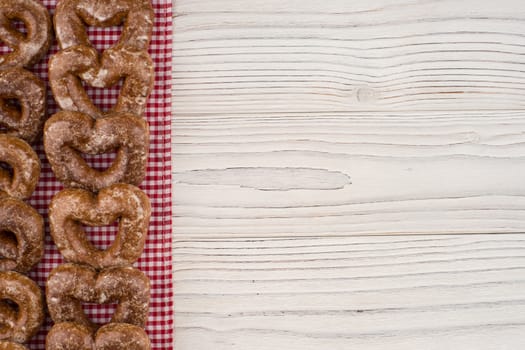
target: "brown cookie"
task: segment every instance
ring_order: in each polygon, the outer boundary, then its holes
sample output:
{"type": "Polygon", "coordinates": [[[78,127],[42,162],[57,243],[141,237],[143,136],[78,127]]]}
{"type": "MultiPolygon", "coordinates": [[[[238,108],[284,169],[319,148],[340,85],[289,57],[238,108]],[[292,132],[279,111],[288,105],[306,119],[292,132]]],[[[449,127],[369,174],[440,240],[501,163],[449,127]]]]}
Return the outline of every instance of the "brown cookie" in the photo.
{"type": "Polygon", "coordinates": [[[4,195],[0,195],[0,271],[17,271],[23,273],[29,272],[42,258],[44,251],[44,221],[40,214],[32,207],[20,200],[10,197],[4,195]]]}
{"type": "Polygon", "coordinates": [[[128,266],[135,262],[141,255],[147,235],[148,226],[151,210],[150,203],[147,195],[135,186],[123,184],[116,184],[101,190],[97,195],[81,189],[65,189],[55,195],[50,204],[49,212],[50,230],[54,241],[66,261],[90,265],[95,268],[100,269],[115,266],[128,266]],[[119,228],[114,240],[106,250],[96,249],[87,238],[82,224],[93,226],[108,225],[119,220],[119,228]]]}
{"type": "Polygon", "coordinates": [[[30,197],[36,188],[40,173],[40,162],[38,156],[32,148],[25,142],[17,137],[0,134],[0,163],[8,165],[11,169],[4,169],[0,167],[0,193],[3,192],[12,197],[19,199],[26,199],[30,197]]]}
{"type": "Polygon", "coordinates": [[[29,350],[23,345],[15,342],[5,341],[0,341],[0,350],[29,350]]]}
{"type": "Polygon", "coordinates": [[[123,25],[122,36],[113,48],[135,51],[143,51],[147,50],[151,37],[154,18],[154,12],[150,0],[100,0],[95,2],[91,0],[60,0],[57,5],[54,20],[56,36],[62,50],[76,45],[91,46],[86,30],[86,25],[98,27],[103,27],[123,25]]]}
{"type": "Polygon", "coordinates": [[[152,59],[146,51],[134,51],[111,49],[105,50],[100,58],[96,49],[86,46],[73,46],[57,53],[51,59],[49,63],[49,79],[51,88],[56,101],[63,110],[82,112],[94,118],[99,118],[115,112],[129,113],[140,116],[144,114],[147,100],[152,90],[154,82],[154,69],[152,59]],[[94,87],[108,88],[118,83],[122,77],[124,81],[116,104],[109,112],[104,112],[94,105],[81,84],[81,80],[94,87]]]}
{"type": "Polygon", "coordinates": [[[12,67],[27,67],[31,66],[40,60],[48,50],[51,43],[51,20],[48,12],[45,6],[38,1],[34,0],[2,0],[0,3],[0,40],[13,50],[6,54],[0,55],[0,69],[12,67]],[[13,26],[12,20],[18,20],[23,22],[27,31],[27,36],[20,32],[13,26]]]}
{"type": "Polygon", "coordinates": [[[8,324],[0,329],[0,340],[11,341],[21,343],[26,342],[35,335],[41,326],[44,320],[43,299],[41,291],[37,284],[26,276],[16,272],[9,271],[7,272],[0,272],[0,300],[8,301],[17,306],[17,316],[14,323],[8,324]]]}
{"type": "Polygon", "coordinates": [[[4,129],[4,133],[21,138],[30,143],[33,143],[40,136],[46,115],[46,90],[44,82],[28,71],[22,68],[11,68],[4,70],[0,70],[0,129],[4,129]],[[14,106],[12,102],[16,100],[19,106],[14,106]]]}
{"type": "Polygon", "coordinates": [[[100,304],[113,303],[118,303],[111,321],[113,323],[127,323],[144,328],[147,321],[150,290],[149,279],[139,270],[132,267],[119,267],[105,269],[99,272],[88,266],[66,263],[52,270],[46,284],[46,294],[48,309],[51,317],[55,323],[71,322],[88,327],[92,332],[99,327],[89,319],[85,314],[82,307],[82,303],[96,303],[100,304]]]}
{"type": "Polygon", "coordinates": [[[90,328],[79,324],[71,323],[56,323],[49,332],[46,338],[46,350],[150,350],[150,342],[147,335],[144,330],[139,327],[133,325],[122,323],[110,323],[103,326],[95,333],[93,334],[90,328]]]}
{"type": "Polygon", "coordinates": [[[95,192],[116,183],[127,183],[139,185],[145,177],[148,152],[149,148],[149,131],[147,122],[143,119],[129,114],[119,114],[96,120],[84,114],[77,112],[63,111],[56,114],[47,121],[44,128],[44,145],[46,154],[55,175],[66,187],[81,187],[95,192]],[[110,167],[103,171],[96,170],[90,167],[81,155],[88,154],[93,155],[102,154],[116,150],[116,156],[110,167]]]}

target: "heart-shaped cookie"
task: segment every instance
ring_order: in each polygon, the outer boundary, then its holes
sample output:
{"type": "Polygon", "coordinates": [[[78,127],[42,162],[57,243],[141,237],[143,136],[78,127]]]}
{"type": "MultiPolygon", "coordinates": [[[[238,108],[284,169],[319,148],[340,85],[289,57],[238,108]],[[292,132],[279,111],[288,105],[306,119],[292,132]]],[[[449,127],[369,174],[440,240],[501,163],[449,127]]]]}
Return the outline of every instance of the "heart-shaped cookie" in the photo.
{"type": "Polygon", "coordinates": [[[68,187],[82,187],[95,192],[116,183],[130,183],[138,186],[145,176],[149,144],[149,131],[147,122],[143,119],[129,114],[117,114],[96,120],[80,112],[62,111],[52,116],[46,123],[44,129],[44,145],[46,154],[56,177],[68,187]],[[92,169],[83,158],[81,154],[102,154],[116,150],[116,157],[110,167],[103,171],[92,169]]]}
{"type": "Polygon", "coordinates": [[[18,314],[16,308],[16,307],[9,302],[5,300],[0,300],[0,329],[7,327],[10,327],[11,325],[16,323],[16,318],[17,320],[18,314]]]}
{"type": "Polygon", "coordinates": [[[100,304],[113,303],[118,303],[112,318],[111,323],[127,323],[144,328],[147,320],[150,290],[149,279],[139,270],[132,267],[123,267],[109,268],[99,272],[88,266],[66,263],[52,270],[46,283],[46,294],[48,309],[51,317],[55,323],[68,322],[76,323],[87,327],[92,331],[97,329],[98,325],[92,322],[85,314],[82,307],[82,303],[96,303],[100,304]]]}
{"type": "Polygon", "coordinates": [[[119,41],[114,47],[118,49],[122,48],[134,51],[140,51],[147,50],[151,36],[153,26],[154,14],[150,0],[100,0],[95,2],[91,0],[60,0],[57,5],[54,18],[56,36],[62,50],[69,47],[78,45],[91,46],[86,30],[85,25],[100,27],[116,26],[123,24],[122,34],[119,41]]]}
{"type": "Polygon", "coordinates": [[[39,136],[41,132],[45,117],[46,103],[46,90],[44,82],[28,71],[22,68],[12,68],[4,70],[0,70],[0,129],[4,129],[3,132],[23,139],[30,143],[34,142],[39,136]],[[19,103],[20,108],[15,107],[8,102],[15,100],[19,103]]]}
{"type": "Polygon", "coordinates": [[[10,196],[19,199],[24,199],[29,198],[35,189],[40,175],[40,162],[38,157],[34,150],[29,145],[19,138],[12,136],[0,134],[0,162],[8,165],[12,170],[0,168],[0,192],[4,192],[10,196]]]}
{"type": "MultiPolygon", "coordinates": [[[[10,271],[6,272],[0,272],[0,300],[11,302],[17,306],[17,313],[15,322],[8,323],[0,329],[0,340],[11,341],[21,343],[27,342],[38,331],[44,320],[43,299],[41,291],[37,284],[26,276],[16,272],[10,271]]],[[[13,317],[10,311],[9,319],[13,317]]],[[[1,314],[0,318],[4,318],[1,314]]]]}
{"type": "Polygon", "coordinates": [[[49,63],[49,78],[52,91],[56,101],[63,110],[76,111],[82,112],[94,118],[100,118],[114,112],[123,112],[143,116],[147,100],[153,87],[154,79],[154,70],[152,60],[146,51],[132,51],[111,49],[105,50],[100,59],[96,49],[85,46],[74,46],[57,53],[52,57],[49,63]],[[103,112],[93,104],[83,87],[80,78],[93,87],[108,88],[116,84],[122,77],[124,81],[116,105],[108,112],[103,112]]]}
{"type": "Polygon", "coordinates": [[[128,266],[135,262],[141,255],[147,235],[148,226],[151,210],[149,199],[145,193],[135,186],[124,184],[116,184],[101,190],[97,195],[81,189],[65,189],[55,195],[50,204],[49,210],[50,230],[54,241],[61,253],[67,261],[86,264],[98,269],[114,266],[128,266]],[[87,238],[82,225],[99,226],[108,225],[116,221],[120,220],[118,230],[114,240],[106,250],[96,249],[87,238]]]}
{"type": "Polygon", "coordinates": [[[11,52],[0,56],[0,68],[30,66],[39,61],[48,50],[51,43],[51,22],[49,14],[46,8],[39,1],[31,0],[2,0],[0,3],[0,41],[4,43],[13,50],[11,52]],[[21,34],[13,25],[13,20],[18,20],[23,22],[27,30],[27,35],[21,34]]]}
{"type": "Polygon", "coordinates": [[[15,342],[5,341],[0,341],[0,350],[29,350],[23,345],[15,342]]]}
{"type": "Polygon", "coordinates": [[[150,350],[150,342],[145,331],[139,327],[133,325],[120,323],[110,323],[102,326],[94,335],[89,328],[79,324],[67,323],[58,323],[53,326],[46,337],[46,350],[150,350]]]}
{"type": "Polygon", "coordinates": [[[12,270],[24,273],[28,272],[41,260],[44,250],[44,221],[41,215],[31,206],[20,200],[2,195],[0,195],[0,271],[7,271],[12,270]]]}

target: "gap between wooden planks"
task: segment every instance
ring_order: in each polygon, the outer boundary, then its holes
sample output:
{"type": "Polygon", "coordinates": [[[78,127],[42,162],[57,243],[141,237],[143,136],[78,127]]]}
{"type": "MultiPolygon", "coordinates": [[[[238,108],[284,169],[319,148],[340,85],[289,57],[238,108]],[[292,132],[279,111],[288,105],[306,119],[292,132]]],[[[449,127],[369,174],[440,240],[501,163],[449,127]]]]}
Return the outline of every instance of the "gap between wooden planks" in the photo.
{"type": "Polygon", "coordinates": [[[175,2],[173,155],[176,310],[176,341],[178,349],[457,349],[517,349],[525,345],[523,259],[525,192],[522,177],[525,169],[524,120],[525,11],[520,1],[284,1],[184,0],[175,2]],[[490,234],[453,236],[449,233],[490,234]],[[356,237],[362,235],[388,235],[381,237],[356,237]]]}

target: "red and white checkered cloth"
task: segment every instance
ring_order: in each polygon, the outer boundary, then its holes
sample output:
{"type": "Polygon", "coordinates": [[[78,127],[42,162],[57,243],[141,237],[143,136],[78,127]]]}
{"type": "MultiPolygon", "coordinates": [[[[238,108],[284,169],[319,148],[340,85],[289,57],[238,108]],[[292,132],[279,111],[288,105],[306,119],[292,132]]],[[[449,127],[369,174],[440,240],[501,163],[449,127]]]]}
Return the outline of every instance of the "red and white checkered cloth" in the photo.
{"type": "MultiPolygon", "coordinates": [[[[140,187],[149,195],[153,209],[147,242],[141,258],[136,266],[148,275],[151,281],[150,313],[146,330],[151,340],[153,349],[173,349],[173,305],[171,243],[171,157],[170,135],[171,103],[171,72],[172,4],[171,0],[153,0],[152,3],[156,14],[153,35],[149,51],[155,64],[156,76],[154,90],[149,100],[145,116],[150,126],[150,150],[147,177],[140,187]]],[[[29,203],[39,211],[46,219],[46,246],[44,259],[29,275],[43,288],[45,281],[51,269],[64,261],[50,238],[47,216],[48,205],[53,195],[63,187],[56,180],[47,162],[41,141],[33,145],[42,161],[42,171],[39,184],[29,203]]],[[[96,49],[102,50],[113,45],[120,36],[121,28],[89,28],[89,36],[96,49]]],[[[114,104],[119,92],[119,87],[108,89],[88,88],[86,90],[97,106],[107,109],[114,104]]],[[[90,237],[96,246],[107,246],[112,239],[116,225],[111,227],[89,228],[90,237]]],[[[112,314],[114,306],[85,305],[85,309],[91,319],[98,323],[107,323],[112,314]]],[[[31,349],[44,349],[45,337],[52,323],[48,316],[45,326],[29,344],[31,349]]],[[[47,64],[49,57],[57,51],[56,41],[49,55],[31,70],[47,83],[47,64]]],[[[97,168],[105,168],[111,163],[112,155],[92,157],[88,160],[97,168]]],[[[58,109],[48,88],[48,115],[54,114],[58,109]]],[[[44,5],[53,13],[57,0],[43,0],[44,5]]],[[[5,52],[7,47],[0,45],[0,52],[5,52]]]]}

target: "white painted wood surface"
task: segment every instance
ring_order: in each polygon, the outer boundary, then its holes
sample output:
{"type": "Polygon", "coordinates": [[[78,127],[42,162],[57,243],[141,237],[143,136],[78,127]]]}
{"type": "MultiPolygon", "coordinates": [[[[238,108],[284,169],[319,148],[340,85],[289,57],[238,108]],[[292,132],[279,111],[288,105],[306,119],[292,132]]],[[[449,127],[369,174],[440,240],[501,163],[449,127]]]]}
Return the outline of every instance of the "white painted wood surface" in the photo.
{"type": "Polygon", "coordinates": [[[175,2],[175,44],[174,59],[175,69],[174,101],[178,113],[239,113],[327,111],[382,110],[514,109],[524,107],[525,9],[521,0],[325,0],[180,0],[175,2]]]}
{"type": "Polygon", "coordinates": [[[519,349],[525,348],[525,235],[451,235],[445,236],[404,236],[288,238],[228,239],[177,239],[175,245],[176,349],[253,350],[383,349],[394,350],[417,349],[519,349]]]}
{"type": "Polygon", "coordinates": [[[520,1],[458,1],[234,0],[176,0],[174,10],[173,152],[176,324],[177,350],[348,349],[520,349],[525,345],[525,186],[525,8],[520,1]]]}

